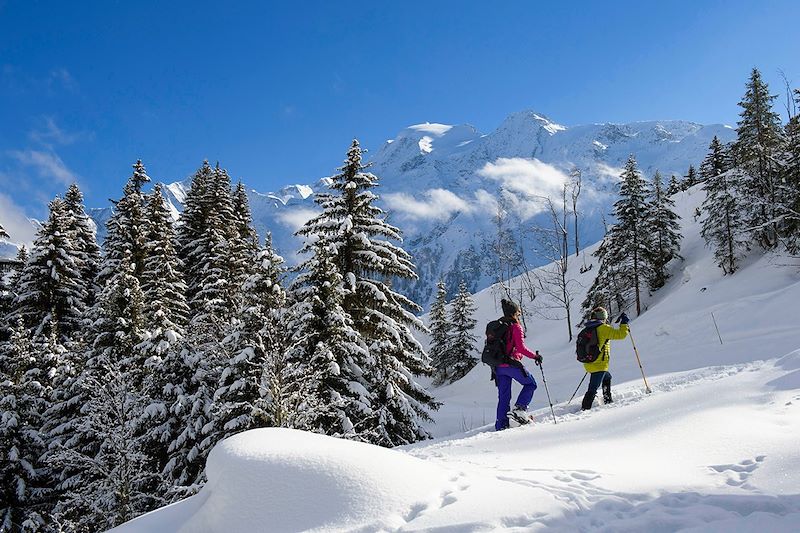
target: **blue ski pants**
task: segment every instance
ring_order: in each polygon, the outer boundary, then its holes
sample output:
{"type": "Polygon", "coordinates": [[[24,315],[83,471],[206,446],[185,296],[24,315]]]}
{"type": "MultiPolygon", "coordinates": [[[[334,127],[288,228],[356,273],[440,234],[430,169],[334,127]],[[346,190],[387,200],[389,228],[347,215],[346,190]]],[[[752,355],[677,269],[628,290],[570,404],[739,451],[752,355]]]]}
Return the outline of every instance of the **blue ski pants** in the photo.
{"type": "Polygon", "coordinates": [[[496,417],[495,429],[500,430],[508,427],[508,419],[507,414],[510,409],[512,379],[524,386],[516,399],[515,405],[525,408],[527,408],[531,401],[537,385],[532,375],[524,368],[508,366],[495,368],[495,378],[498,391],[498,401],[496,417]]]}

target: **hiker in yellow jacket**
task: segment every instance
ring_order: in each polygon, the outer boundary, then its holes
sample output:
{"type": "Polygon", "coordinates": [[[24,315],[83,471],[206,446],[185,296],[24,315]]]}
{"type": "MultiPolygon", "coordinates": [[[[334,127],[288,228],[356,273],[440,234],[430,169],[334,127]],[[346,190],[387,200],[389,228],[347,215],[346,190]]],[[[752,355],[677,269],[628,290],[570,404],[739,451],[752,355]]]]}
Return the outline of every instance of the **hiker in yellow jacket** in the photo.
{"type": "Polygon", "coordinates": [[[608,324],[608,312],[602,307],[598,307],[591,311],[590,320],[585,327],[597,326],[597,338],[600,349],[600,354],[594,362],[584,364],[585,371],[590,374],[589,386],[582,402],[582,410],[590,410],[598,389],[602,384],[603,400],[605,404],[613,401],[611,394],[611,375],[608,371],[609,367],[610,349],[609,341],[614,340],[621,340],[627,337],[629,330],[629,319],[624,312],[619,318],[620,328],[615,328],[608,324]]]}

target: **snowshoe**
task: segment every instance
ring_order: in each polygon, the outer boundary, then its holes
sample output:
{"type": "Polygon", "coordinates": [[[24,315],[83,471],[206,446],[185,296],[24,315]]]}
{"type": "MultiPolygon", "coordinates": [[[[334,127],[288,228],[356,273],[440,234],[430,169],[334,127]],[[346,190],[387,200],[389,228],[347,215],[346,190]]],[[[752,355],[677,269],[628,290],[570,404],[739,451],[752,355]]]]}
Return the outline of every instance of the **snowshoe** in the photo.
{"type": "Polygon", "coordinates": [[[515,409],[508,412],[509,427],[517,427],[530,424],[533,422],[533,416],[523,410],[519,409],[515,409]]]}

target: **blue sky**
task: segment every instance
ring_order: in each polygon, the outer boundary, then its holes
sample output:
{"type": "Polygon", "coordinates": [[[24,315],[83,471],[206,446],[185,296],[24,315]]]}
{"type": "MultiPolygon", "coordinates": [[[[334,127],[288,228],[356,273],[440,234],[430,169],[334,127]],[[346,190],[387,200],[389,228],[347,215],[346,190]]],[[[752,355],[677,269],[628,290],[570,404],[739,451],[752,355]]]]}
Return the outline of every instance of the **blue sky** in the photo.
{"type": "Polygon", "coordinates": [[[561,124],[679,118],[706,123],[735,123],[749,70],[757,65],[775,93],[783,93],[779,68],[800,87],[800,49],[795,26],[800,17],[800,2],[689,1],[645,2],[518,1],[486,2],[143,2],[115,1],[77,2],[0,0],[0,210],[17,209],[37,218],[45,214],[47,201],[77,179],[92,206],[107,205],[107,199],[118,197],[133,162],[141,157],[154,179],[170,182],[189,176],[205,158],[219,162],[235,177],[264,192],[291,183],[307,183],[334,172],[354,136],[373,149],[408,125],[422,122],[469,123],[490,132],[511,112],[532,108],[561,124]]]}

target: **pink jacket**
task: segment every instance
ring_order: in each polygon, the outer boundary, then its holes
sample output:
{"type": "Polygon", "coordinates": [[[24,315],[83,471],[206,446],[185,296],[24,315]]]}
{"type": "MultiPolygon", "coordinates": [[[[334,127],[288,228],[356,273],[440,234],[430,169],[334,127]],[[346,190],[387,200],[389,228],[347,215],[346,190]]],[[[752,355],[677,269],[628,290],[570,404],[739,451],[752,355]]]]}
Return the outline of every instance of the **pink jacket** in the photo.
{"type": "MultiPolygon", "coordinates": [[[[524,355],[530,358],[535,358],[536,354],[525,345],[523,338],[523,331],[521,325],[515,322],[511,327],[511,333],[510,338],[507,343],[507,353],[510,353],[512,358],[521,361],[524,355]]],[[[507,365],[498,365],[501,366],[509,366],[507,365]]]]}

